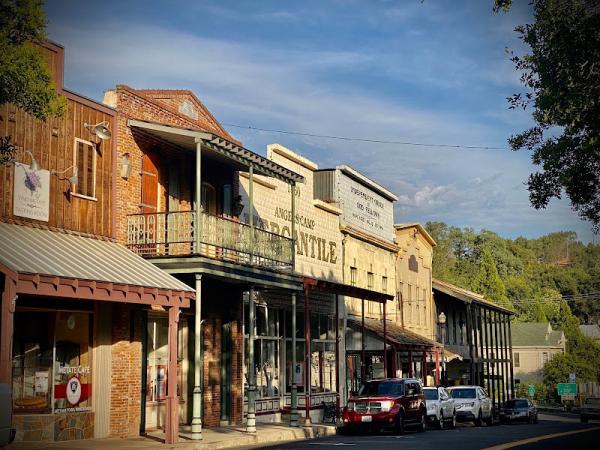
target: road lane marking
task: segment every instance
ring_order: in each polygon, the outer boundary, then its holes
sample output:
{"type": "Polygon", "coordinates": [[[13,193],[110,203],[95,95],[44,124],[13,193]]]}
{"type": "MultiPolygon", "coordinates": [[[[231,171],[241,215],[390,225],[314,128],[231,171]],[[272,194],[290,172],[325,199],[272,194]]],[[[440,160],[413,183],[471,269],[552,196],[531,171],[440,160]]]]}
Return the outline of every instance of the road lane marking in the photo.
{"type": "Polygon", "coordinates": [[[574,430],[566,432],[557,433],[546,435],[542,435],[498,445],[486,448],[483,450],[503,450],[537,442],[575,434],[583,433],[593,431],[599,431],[600,427],[593,427],[580,430],[574,430]]]}

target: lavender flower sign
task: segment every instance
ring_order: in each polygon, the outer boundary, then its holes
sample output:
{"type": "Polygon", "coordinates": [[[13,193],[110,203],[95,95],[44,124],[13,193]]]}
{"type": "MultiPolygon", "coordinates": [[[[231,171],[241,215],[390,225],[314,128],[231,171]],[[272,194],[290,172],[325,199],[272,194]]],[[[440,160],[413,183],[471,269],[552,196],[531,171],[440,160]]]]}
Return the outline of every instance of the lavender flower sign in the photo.
{"type": "Polygon", "coordinates": [[[13,209],[13,215],[47,222],[49,220],[50,172],[42,169],[35,171],[31,169],[29,165],[16,162],[15,167],[13,209]]]}

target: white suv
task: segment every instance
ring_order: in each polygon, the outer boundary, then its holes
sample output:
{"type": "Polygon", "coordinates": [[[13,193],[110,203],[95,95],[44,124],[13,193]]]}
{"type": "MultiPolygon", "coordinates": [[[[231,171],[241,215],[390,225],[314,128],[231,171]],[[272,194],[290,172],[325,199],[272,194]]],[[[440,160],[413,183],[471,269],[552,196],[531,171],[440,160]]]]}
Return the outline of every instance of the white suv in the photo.
{"type": "Polygon", "coordinates": [[[444,387],[425,387],[423,390],[426,402],[427,414],[428,421],[435,423],[439,429],[444,429],[447,423],[451,428],[455,428],[456,424],[456,418],[455,401],[451,397],[444,387]]]}
{"type": "Polygon", "coordinates": [[[480,426],[485,421],[487,425],[492,425],[493,419],[492,402],[485,390],[478,386],[457,386],[449,389],[451,397],[455,400],[456,417],[458,421],[465,422],[474,422],[475,426],[480,426]]]}

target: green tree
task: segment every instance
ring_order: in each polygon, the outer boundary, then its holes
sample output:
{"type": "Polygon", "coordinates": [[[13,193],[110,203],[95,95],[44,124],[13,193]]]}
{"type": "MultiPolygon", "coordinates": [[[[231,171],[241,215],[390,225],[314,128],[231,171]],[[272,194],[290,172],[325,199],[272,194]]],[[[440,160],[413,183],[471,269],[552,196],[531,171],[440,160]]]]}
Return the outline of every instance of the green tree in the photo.
{"type": "MultiPolygon", "coordinates": [[[[51,116],[62,115],[66,108],[66,100],[58,95],[52,81],[51,74],[43,57],[35,45],[45,39],[45,30],[46,21],[41,0],[0,0],[0,104],[11,103],[23,109],[37,118],[42,120],[51,116]]],[[[14,149],[10,145],[10,139],[0,140],[0,162],[6,163],[12,159],[14,149]]]]}
{"type": "MultiPolygon", "coordinates": [[[[529,46],[530,51],[525,55],[510,54],[517,70],[522,73],[521,81],[526,90],[508,98],[511,109],[532,107],[535,126],[509,138],[509,143],[513,150],[525,149],[532,152],[532,162],[541,169],[529,176],[528,183],[531,205],[538,209],[546,207],[552,198],[560,198],[565,192],[570,200],[572,209],[578,212],[582,218],[591,222],[595,231],[600,230],[600,0],[532,0],[533,10],[533,23],[519,26],[515,29],[522,41],[529,46]]],[[[496,0],[494,10],[509,11],[511,0],[496,0]]]]}
{"type": "Polygon", "coordinates": [[[471,287],[474,291],[482,294],[487,298],[503,306],[510,307],[511,305],[506,295],[506,288],[499,274],[491,251],[487,247],[483,249],[478,272],[472,280],[471,287]]]}

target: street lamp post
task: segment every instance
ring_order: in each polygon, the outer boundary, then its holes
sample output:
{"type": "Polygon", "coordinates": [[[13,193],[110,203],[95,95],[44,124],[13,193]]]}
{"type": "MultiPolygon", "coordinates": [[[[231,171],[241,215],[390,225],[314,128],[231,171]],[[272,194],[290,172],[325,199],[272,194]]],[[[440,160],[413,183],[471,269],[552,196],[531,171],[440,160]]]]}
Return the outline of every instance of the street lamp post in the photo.
{"type": "Polygon", "coordinates": [[[445,346],[446,324],[446,315],[442,311],[438,317],[438,323],[440,327],[442,346],[442,372],[441,381],[442,385],[446,386],[446,374],[445,351],[445,346]]]}

